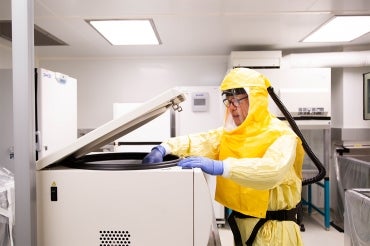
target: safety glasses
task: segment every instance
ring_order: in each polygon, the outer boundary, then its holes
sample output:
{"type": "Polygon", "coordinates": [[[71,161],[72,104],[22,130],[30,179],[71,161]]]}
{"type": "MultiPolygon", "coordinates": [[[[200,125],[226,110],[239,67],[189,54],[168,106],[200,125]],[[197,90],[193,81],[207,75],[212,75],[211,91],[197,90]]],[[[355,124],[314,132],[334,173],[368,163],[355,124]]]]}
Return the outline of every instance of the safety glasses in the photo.
{"type": "Polygon", "coordinates": [[[240,106],[240,102],[245,99],[248,99],[248,95],[242,98],[236,98],[228,99],[224,99],[223,102],[226,107],[230,107],[231,103],[234,107],[236,107],[240,106]]]}

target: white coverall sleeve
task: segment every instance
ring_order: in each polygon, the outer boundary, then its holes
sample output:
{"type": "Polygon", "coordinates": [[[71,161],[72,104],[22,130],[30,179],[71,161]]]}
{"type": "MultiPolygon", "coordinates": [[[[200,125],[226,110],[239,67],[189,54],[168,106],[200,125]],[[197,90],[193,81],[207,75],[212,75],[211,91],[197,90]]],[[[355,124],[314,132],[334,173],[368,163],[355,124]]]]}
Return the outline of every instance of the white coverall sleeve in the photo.
{"type": "Polygon", "coordinates": [[[278,138],[267,150],[262,158],[244,158],[240,159],[232,158],[228,158],[223,161],[224,165],[224,170],[223,177],[230,179],[241,185],[260,190],[271,189],[282,182],[284,178],[293,166],[295,159],[296,153],[297,139],[295,135],[285,135],[278,138]]]}

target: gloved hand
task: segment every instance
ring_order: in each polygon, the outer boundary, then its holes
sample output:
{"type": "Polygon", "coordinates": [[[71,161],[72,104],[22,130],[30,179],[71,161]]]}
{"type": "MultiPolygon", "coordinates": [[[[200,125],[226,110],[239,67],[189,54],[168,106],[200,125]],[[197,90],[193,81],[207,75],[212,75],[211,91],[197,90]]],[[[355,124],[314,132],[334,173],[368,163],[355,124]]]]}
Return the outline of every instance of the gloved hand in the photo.
{"type": "Polygon", "coordinates": [[[189,168],[195,168],[197,167],[202,169],[202,171],[208,174],[213,175],[222,175],[224,170],[222,161],[214,160],[208,158],[202,157],[190,157],[182,160],[177,164],[180,166],[184,169],[189,168]]]}
{"type": "Polygon", "coordinates": [[[163,162],[163,158],[166,154],[166,151],[164,147],[160,145],[157,146],[153,148],[152,149],[150,153],[146,155],[142,161],[143,164],[149,164],[163,162]]]}

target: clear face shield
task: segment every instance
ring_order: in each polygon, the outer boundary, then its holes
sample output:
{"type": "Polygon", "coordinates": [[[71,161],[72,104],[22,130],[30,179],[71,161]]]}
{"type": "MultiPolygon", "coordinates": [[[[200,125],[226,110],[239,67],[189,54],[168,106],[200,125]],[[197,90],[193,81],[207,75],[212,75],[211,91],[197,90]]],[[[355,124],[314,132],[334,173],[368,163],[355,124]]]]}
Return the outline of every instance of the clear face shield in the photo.
{"type": "Polygon", "coordinates": [[[249,106],[249,100],[246,88],[238,88],[226,90],[222,92],[223,102],[226,107],[225,129],[229,131],[234,129],[243,123],[246,118],[248,114],[249,106]]]}

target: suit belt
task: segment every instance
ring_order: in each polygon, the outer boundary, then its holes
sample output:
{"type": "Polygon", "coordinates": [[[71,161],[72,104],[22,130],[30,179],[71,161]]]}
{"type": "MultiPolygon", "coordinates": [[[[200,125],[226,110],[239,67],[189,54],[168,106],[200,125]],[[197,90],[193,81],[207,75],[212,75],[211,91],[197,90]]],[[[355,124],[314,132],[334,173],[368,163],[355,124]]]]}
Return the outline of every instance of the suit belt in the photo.
{"type": "MultiPolygon", "coordinates": [[[[297,223],[297,208],[294,208],[289,210],[267,211],[266,216],[266,218],[260,218],[257,223],[254,227],[250,236],[246,242],[245,245],[250,246],[252,245],[259,230],[264,224],[266,222],[269,220],[286,221],[293,221],[297,223]]],[[[240,219],[249,218],[257,218],[252,216],[247,215],[234,211],[232,211],[232,212],[228,218],[228,222],[234,236],[234,238],[235,246],[243,246],[239,229],[237,226],[235,218],[242,218],[240,219]]]]}

